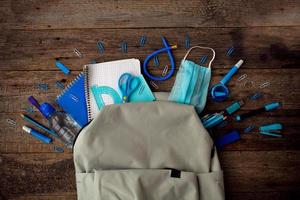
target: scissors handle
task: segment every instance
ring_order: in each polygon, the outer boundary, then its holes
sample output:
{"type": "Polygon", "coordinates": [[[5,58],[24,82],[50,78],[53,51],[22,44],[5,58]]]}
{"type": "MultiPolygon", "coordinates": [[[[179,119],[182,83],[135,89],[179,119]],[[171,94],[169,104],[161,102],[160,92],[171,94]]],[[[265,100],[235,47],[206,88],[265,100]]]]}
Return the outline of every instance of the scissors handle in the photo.
{"type": "Polygon", "coordinates": [[[137,89],[140,84],[140,79],[136,77],[135,77],[128,73],[124,73],[119,79],[118,86],[119,84],[119,88],[122,94],[122,99],[124,103],[129,101],[129,98],[132,93],[137,89]]]}

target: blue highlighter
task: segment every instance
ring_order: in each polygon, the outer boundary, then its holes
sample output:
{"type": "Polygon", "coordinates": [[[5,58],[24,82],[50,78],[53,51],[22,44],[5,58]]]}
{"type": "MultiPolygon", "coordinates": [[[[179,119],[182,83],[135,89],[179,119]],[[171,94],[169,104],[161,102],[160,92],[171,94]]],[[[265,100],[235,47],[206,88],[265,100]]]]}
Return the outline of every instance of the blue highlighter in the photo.
{"type": "Polygon", "coordinates": [[[244,62],[243,60],[239,60],[230,70],[219,83],[213,86],[211,90],[211,95],[214,100],[220,102],[225,100],[229,95],[229,90],[227,86],[226,85],[234,74],[235,74],[243,63],[244,62]]]}

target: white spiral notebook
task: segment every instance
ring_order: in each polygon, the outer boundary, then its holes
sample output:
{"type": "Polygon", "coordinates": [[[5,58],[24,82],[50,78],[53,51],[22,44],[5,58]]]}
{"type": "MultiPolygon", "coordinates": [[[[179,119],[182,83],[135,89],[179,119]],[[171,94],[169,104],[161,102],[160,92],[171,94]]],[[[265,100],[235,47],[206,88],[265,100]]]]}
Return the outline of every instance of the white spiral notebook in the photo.
{"type": "MultiPolygon", "coordinates": [[[[84,66],[85,80],[85,91],[87,108],[88,116],[89,121],[93,119],[99,111],[96,101],[91,91],[91,87],[95,85],[98,86],[108,86],[112,88],[119,93],[118,85],[118,81],[120,76],[124,73],[130,73],[136,76],[141,75],[140,62],[138,59],[123,59],[125,60],[120,60],[108,62],[93,64],[89,64],[84,66]]],[[[112,98],[108,95],[102,95],[102,98],[106,106],[107,105],[115,103],[112,98]]]]}

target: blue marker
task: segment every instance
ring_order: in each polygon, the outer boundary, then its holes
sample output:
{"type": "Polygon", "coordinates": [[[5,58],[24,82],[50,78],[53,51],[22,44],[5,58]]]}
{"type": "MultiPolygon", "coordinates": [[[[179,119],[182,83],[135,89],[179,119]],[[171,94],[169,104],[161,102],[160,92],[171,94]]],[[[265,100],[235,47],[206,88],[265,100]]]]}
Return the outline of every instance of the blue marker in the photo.
{"type": "Polygon", "coordinates": [[[238,121],[242,121],[244,119],[255,115],[261,113],[265,111],[268,111],[276,109],[281,106],[279,102],[273,102],[271,103],[265,105],[265,106],[258,109],[257,110],[253,110],[249,112],[239,115],[236,116],[236,120],[238,121]]]}
{"type": "Polygon", "coordinates": [[[41,141],[48,144],[52,142],[52,139],[42,134],[34,129],[30,128],[26,126],[24,126],[22,127],[24,131],[30,134],[41,141]]]}

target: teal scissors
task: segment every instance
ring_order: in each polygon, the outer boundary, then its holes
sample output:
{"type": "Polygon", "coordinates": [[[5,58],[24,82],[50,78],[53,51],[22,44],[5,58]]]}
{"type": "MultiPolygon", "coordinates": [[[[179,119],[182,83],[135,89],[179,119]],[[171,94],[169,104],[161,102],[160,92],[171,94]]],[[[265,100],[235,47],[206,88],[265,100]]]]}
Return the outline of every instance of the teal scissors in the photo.
{"type": "Polygon", "coordinates": [[[123,102],[124,103],[128,102],[131,95],[139,86],[140,84],[140,80],[139,78],[134,76],[129,73],[125,73],[120,76],[118,83],[119,90],[120,90],[122,94],[122,98],[123,102]]]}

